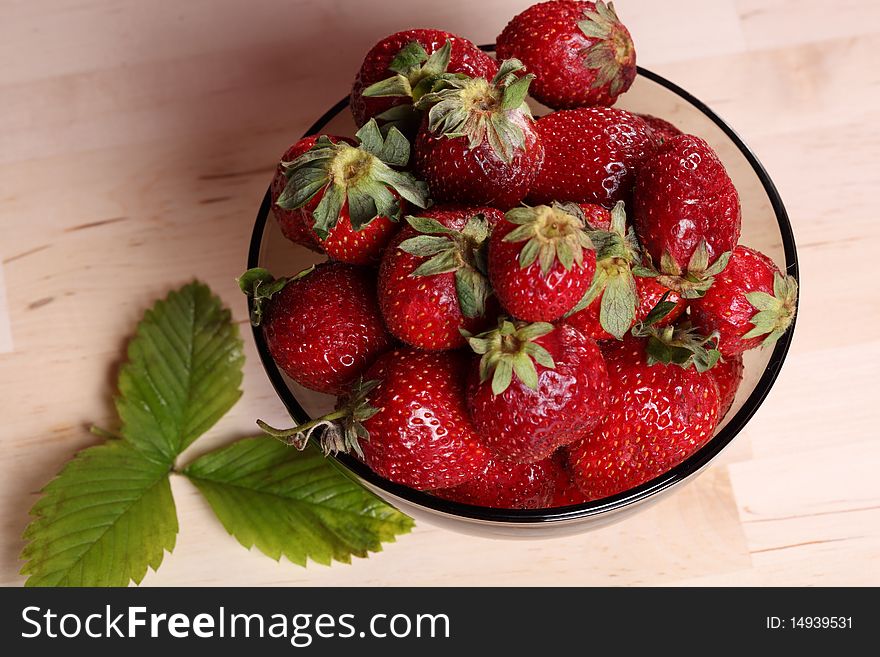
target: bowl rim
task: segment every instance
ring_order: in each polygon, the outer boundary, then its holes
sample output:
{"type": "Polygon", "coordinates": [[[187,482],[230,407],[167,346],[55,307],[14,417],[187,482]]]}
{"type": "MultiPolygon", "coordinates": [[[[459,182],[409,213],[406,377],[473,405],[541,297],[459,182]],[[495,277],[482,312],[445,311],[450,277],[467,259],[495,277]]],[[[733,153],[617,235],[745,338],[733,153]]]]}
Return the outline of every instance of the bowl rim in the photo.
{"type": "MultiPolygon", "coordinates": [[[[570,506],[528,510],[490,508],[449,501],[390,481],[378,475],[362,462],[347,454],[338,454],[333,457],[341,466],[372,486],[417,507],[439,514],[465,520],[511,526],[567,522],[609,513],[644,502],[696,475],[735,438],[763,403],[778,376],[791,344],[797,317],[776,344],[764,373],[743,405],[722,430],[697,452],[669,471],[641,485],[610,497],[570,506]]],[[[799,268],[794,236],[788,215],[778,190],[760,161],[735,130],[704,103],[674,83],[655,73],[639,66],[638,74],[668,89],[698,109],[726,134],[746,159],[758,177],[771,203],[781,234],[786,264],[786,273],[799,279],[799,268]]],[[[303,422],[311,419],[286,384],[280,370],[270,355],[262,331],[257,327],[251,327],[260,358],[270,382],[294,421],[303,422]]],[[[258,267],[264,231],[270,214],[271,185],[264,197],[255,222],[248,251],[248,268],[258,267]]],[[[333,118],[350,104],[347,96],[330,108],[304,133],[303,137],[317,133],[333,118]]],[[[480,46],[485,51],[494,51],[494,45],[480,46]]],[[[253,302],[248,299],[249,312],[253,302]]]]}

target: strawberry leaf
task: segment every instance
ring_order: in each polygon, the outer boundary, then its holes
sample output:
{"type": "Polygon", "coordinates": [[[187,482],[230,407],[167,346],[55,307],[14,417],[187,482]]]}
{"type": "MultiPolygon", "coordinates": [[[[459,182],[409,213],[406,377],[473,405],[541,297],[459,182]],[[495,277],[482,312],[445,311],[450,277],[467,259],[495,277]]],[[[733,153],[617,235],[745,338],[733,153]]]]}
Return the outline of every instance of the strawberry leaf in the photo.
{"type": "Polygon", "coordinates": [[[82,451],[42,490],[43,495],[30,511],[34,518],[23,535],[29,541],[20,556],[27,562],[20,572],[28,577],[26,586],[126,586],[131,580],[139,584],[149,568],[156,570],[162,562],[165,551],[173,551],[178,530],[176,512],[169,483],[170,462],[149,458],[128,442],[115,440],[82,451]]]}
{"type": "Polygon", "coordinates": [[[383,502],[344,475],[315,448],[310,446],[301,452],[290,448],[279,441],[259,437],[244,439],[201,457],[183,471],[203,494],[228,532],[247,548],[255,546],[265,554],[277,560],[284,556],[294,563],[305,566],[308,559],[328,566],[333,560],[350,564],[352,556],[362,557],[381,550],[383,542],[393,542],[396,536],[411,531],[412,520],[383,502]]]}
{"type": "Polygon", "coordinates": [[[129,361],[120,372],[116,405],[122,424],[121,435],[146,455],[164,463],[172,463],[175,457],[223,416],[241,396],[243,345],[229,312],[204,284],[194,282],[170,294],[147,311],[128,347],[129,361]]]}
{"type": "Polygon", "coordinates": [[[243,344],[229,312],[203,283],[190,283],[153,306],[138,326],[137,334],[128,346],[128,362],[119,374],[119,396],[115,402],[122,422],[121,436],[147,454],[169,464],[193,441],[212,427],[241,396],[242,367],[244,363],[243,344]]]}

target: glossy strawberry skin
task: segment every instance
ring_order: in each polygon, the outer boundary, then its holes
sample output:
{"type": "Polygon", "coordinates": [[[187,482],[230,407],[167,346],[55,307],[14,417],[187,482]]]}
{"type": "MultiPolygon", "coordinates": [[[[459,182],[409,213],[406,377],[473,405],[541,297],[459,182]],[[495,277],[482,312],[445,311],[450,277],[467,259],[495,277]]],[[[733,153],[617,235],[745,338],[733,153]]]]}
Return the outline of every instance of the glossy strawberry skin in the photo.
{"type": "MultiPolygon", "coordinates": [[[[392,241],[385,250],[380,264],[378,285],[380,306],[387,327],[394,336],[412,346],[428,350],[443,350],[463,347],[467,344],[459,329],[464,329],[471,333],[478,333],[494,323],[499,309],[495,297],[487,298],[486,314],[482,317],[468,318],[462,314],[456,289],[454,272],[414,278],[411,273],[429,258],[411,255],[398,248],[402,242],[420,234],[407,225],[392,241]]],[[[449,229],[461,230],[473,214],[482,213],[492,226],[504,217],[497,209],[486,207],[437,206],[419,212],[419,216],[434,218],[449,229]]]]}
{"type": "Polygon", "coordinates": [[[555,112],[541,118],[536,122],[536,128],[545,149],[544,163],[528,194],[528,201],[533,204],[549,203],[555,201],[599,204],[610,209],[619,200],[627,201],[635,179],[635,171],[646,157],[657,146],[653,132],[640,117],[620,109],[604,107],[589,107],[555,112]]]}
{"type": "Polygon", "coordinates": [[[651,127],[658,142],[663,143],[674,137],[683,133],[676,126],[662,118],[647,114],[636,114],[640,117],[651,127]]]}
{"type": "Polygon", "coordinates": [[[590,500],[581,492],[568,470],[564,450],[559,450],[551,458],[554,464],[554,489],[552,498],[549,505],[551,507],[561,507],[581,504],[590,500]]]}
{"type": "Polygon", "coordinates": [[[467,412],[463,384],[468,358],[461,352],[432,353],[405,348],[399,348],[382,355],[366,372],[363,379],[381,381],[368,397],[370,405],[381,410],[362,423],[371,437],[361,442],[365,463],[379,475],[394,482],[420,490],[431,490],[456,486],[476,477],[486,469],[489,460],[488,453],[472,424],[467,412]]]}
{"type": "Polygon", "coordinates": [[[394,340],[384,327],[379,310],[373,276],[368,270],[338,263],[323,263],[303,278],[289,282],[282,290],[271,298],[262,326],[268,349],[274,360],[285,373],[302,386],[319,392],[337,395],[346,391],[351,383],[382,353],[391,348],[394,340]]]}
{"type": "Polygon", "coordinates": [[[586,222],[591,229],[598,229],[607,231],[611,230],[612,219],[610,211],[601,205],[585,203],[578,203],[579,206],[583,212],[586,222]]]}
{"type": "Polygon", "coordinates": [[[499,222],[489,239],[489,277],[498,299],[506,311],[515,318],[530,322],[541,321],[551,322],[560,318],[581,299],[591,284],[596,268],[595,250],[584,249],[582,267],[574,262],[570,270],[566,270],[557,258],[545,276],[537,260],[523,270],[518,259],[525,242],[505,242],[503,237],[516,228],[515,224],[504,220],[499,222]]]}
{"type": "MultiPolygon", "coordinates": [[[[512,19],[496,40],[497,57],[501,60],[515,57],[523,61],[528,71],[538,76],[529,89],[535,98],[549,107],[560,109],[594,105],[612,105],[619,94],[626,91],[631,85],[636,75],[635,52],[623,71],[624,83],[618,94],[612,94],[609,83],[593,88],[597,75],[597,69],[586,67],[583,54],[596,40],[586,36],[576,24],[583,19],[585,11],[595,10],[595,3],[575,0],[554,0],[533,5],[512,19]]],[[[627,28],[622,28],[628,37],[627,28]]]]}
{"type": "Polygon", "coordinates": [[[465,74],[471,77],[483,77],[491,80],[497,72],[498,68],[496,61],[468,40],[444,31],[429,29],[413,29],[395,33],[379,41],[367,54],[355,79],[350,98],[351,109],[358,127],[362,126],[371,118],[401,104],[409,104],[412,99],[401,97],[364,97],[362,93],[368,86],[396,75],[388,67],[401,50],[412,41],[419,42],[429,55],[444,46],[448,38],[452,46],[448,72],[465,74]]]}
{"type": "Polygon", "coordinates": [[[652,258],[655,266],[660,266],[662,255],[666,250],[684,271],[688,264],[700,241],[705,240],[711,265],[722,253],[733,250],[740,236],[741,215],[738,193],[719,158],[703,139],[689,135],[679,135],[664,143],[642,163],[633,192],[633,209],[635,230],[643,248],[652,258]]]}
{"type": "Polygon", "coordinates": [[[603,418],[609,395],[608,372],[602,355],[595,342],[572,327],[563,325],[533,341],[548,351],[554,360],[555,369],[546,368],[539,363],[534,364],[539,375],[537,390],[528,389],[515,375],[506,391],[493,396],[490,382],[480,383],[478,357],[473,360],[468,381],[468,406],[475,425],[491,450],[500,457],[517,462],[535,462],[547,458],[559,447],[576,439],[584,432],[593,429],[603,418]]]}
{"type": "MultiPolygon", "coordinates": [[[[638,302],[635,322],[644,320],[666,292],[670,292],[666,300],[676,304],[675,308],[665,317],[653,325],[657,327],[670,325],[683,314],[687,307],[687,301],[677,293],[669,290],[653,278],[647,277],[635,277],[638,302]]],[[[600,314],[601,302],[603,294],[600,294],[588,307],[566,318],[566,322],[574,326],[595,340],[608,340],[615,337],[603,329],[600,322],[600,314]]]]}
{"type": "Polygon", "coordinates": [[[467,138],[434,137],[427,128],[427,118],[423,122],[415,141],[415,168],[419,177],[428,183],[432,197],[436,202],[472,205],[488,205],[505,211],[516,206],[523,200],[536,177],[544,159],[544,148],[537,135],[534,122],[523,114],[512,112],[511,117],[515,124],[521,128],[525,136],[525,149],[516,149],[509,162],[505,162],[486,141],[469,150],[467,138]]]}
{"type": "Polygon", "coordinates": [[[484,507],[514,509],[539,509],[549,507],[553,496],[558,465],[550,458],[535,463],[519,464],[493,457],[485,471],[475,478],[456,487],[433,491],[436,496],[452,501],[484,507]]]}
{"type": "Polygon", "coordinates": [[[605,420],[594,433],[572,444],[567,448],[569,469],[581,492],[590,500],[604,498],[638,486],[668,471],[693,454],[711,438],[719,418],[719,390],[710,372],[698,373],[693,367],[684,369],[676,365],[647,365],[643,340],[629,337],[621,342],[608,343],[604,348],[611,382],[611,396],[605,420]]]}
{"type": "Polygon", "coordinates": [[[719,389],[720,409],[719,417],[724,418],[732,406],[744,374],[744,368],[742,355],[722,359],[709,371],[713,377],[719,389]]]}
{"type": "Polygon", "coordinates": [[[718,347],[725,358],[741,354],[745,351],[760,346],[766,335],[746,339],[742,337],[754,327],[750,320],[758,311],[748,300],[745,295],[751,292],[765,292],[772,295],[774,291],[774,274],[779,271],[775,264],[765,255],[747,247],[737,246],[734,250],[728,265],[715,279],[713,284],[703,297],[692,302],[692,322],[705,336],[716,330],[720,333],[718,347]]]}
{"type": "MultiPolygon", "coordinates": [[[[327,238],[320,238],[312,227],[314,223],[312,212],[317,206],[323,196],[323,192],[319,192],[315,197],[304,206],[304,219],[307,223],[310,235],[331,259],[351,264],[364,265],[373,265],[378,262],[384,249],[400,229],[399,223],[384,216],[377,216],[359,230],[355,230],[351,224],[347,202],[342,207],[338,223],[329,232],[327,238]]],[[[399,199],[401,206],[401,217],[406,213],[406,201],[399,199]]]]}

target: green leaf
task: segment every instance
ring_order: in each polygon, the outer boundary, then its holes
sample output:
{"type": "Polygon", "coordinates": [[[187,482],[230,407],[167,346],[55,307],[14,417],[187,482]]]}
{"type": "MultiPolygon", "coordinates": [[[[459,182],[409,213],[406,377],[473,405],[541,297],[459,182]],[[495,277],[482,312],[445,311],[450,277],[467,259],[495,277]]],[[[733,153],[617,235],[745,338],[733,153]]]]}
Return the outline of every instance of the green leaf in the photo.
{"type": "Polygon", "coordinates": [[[600,304],[600,323],[603,329],[619,340],[628,332],[636,317],[637,296],[635,282],[628,270],[624,273],[609,277],[600,304]]]}
{"type": "Polygon", "coordinates": [[[519,108],[524,103],[530,84],[537,77],[533,74],[529,74],[520,78],[506,87],[503,93],[502,109],[507,110],[513,110],[519,108]]]}
{"type": "Polygon", "coordinates": [[[417,67],[428,59],[428,55],[422,45],[414,39],[401,49],[389,65],[388,68],[396,73],[405,74],[412,69],[417,67]]]}
{"type": "Polygon", "coordinates": [[[404,240],[398,247],[402,251],[415,256],[424,257],[431,256],[446,251],[455,249],[455,243],[445,237],[428,235],[421,235],[404,240]]]}
{"type": "Polygon", "coordinates": [[[490,292],[490,286],[485,276],[480,272],[468,266],[457,269],[455,276],[456,293],[458,297],[460,309],[463,315],[469,318],[482,317],[485,313],[486,300],[490,292]]]}
{"type": "Polygon", "coordinates": [[[133,445],[119,439],[81,451],[43,490],[44,494],[31,509],[33,520],[24,533],[27,544],[20,557],[27,562],[20,572],[29,576],[25,586],[126,586],[131,580],[139,584],[149,567],[156,571],[163,559],[164,552],[173,550],[179,528],[169,483],[169,462],[147,458],[133,445]]]}
{"type": "Polygon", "coordinates": [[[434,218],[430,217],[425,217],[407,216],[405,221],[418,232],[428,234],[434,233],[441,234],[453,234],[455,231],[446,227],[434,218]]]}
{"type": "Polygon", "coordinates": [[[178,454],[218,421],[241,396],[242,367],[244,362],[243,349],[237,326],[232,323],[230,313],[203,283],[194,282],[170,294],[147,311],[128,347],[129,362],[120,371],[116,407],[122,422],[121,435],[146,454],[162,462],[171,463],[178,454]]]}
{"type": "Polygon", "coordinates": [[[184,473],[202,492],[228,532],[247,548],[254,546],[277,561],[283,555],[293,562],[305,566],[308,559],[328,566],[332,560],[349,563],[352,555],[362,557],[382,549],[382,542],[393,542],[397,535],[408,532],[414,524],[412,520],[386,504],[339,472],[317,449],[311,446],[300,452],[272,439],[259,437],[245,439],[201,457],[185,469],[184,473]]]}
{"type": "Polygon", "coordinates": [[[409,79],[403,75],[399,74],[370,85],[363,90],[362,95],[366,97],[412,97],[412,90],[409,79]]]}

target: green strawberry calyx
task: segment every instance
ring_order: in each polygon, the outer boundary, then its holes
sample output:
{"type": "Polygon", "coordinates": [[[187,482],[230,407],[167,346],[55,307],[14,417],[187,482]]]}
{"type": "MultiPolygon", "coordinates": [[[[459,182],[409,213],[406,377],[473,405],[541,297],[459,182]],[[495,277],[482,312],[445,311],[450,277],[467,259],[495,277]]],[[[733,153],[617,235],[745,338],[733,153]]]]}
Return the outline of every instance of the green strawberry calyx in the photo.
{"type": "Polygon", "coordinates": [[[583,213],[575,204],[567,205],[555,204],[551,206],[544,205],[533,207],[523,206],[508,211],[505,216],[507,221],[518,226],[504,236],[503,241],[513,243],[524,242],[519,254],[519,264],[521,269],[526,269],[537,262],[543,275],[547,275],[556,262],[560,263],[566,271],[570,271],[574,266],[583,267],[584,250],[593,250],[594,246],[587,231],[583,213]]]}
{"type": "Polygon", "coordinates": [[[784,275],[779,272],[774,272],[773,294],[761,291],[746,293],[745,297],[758,312],[752,316],[751,321],[753,328],[744,335],[742,339],[750,339],[766,335],[761,345],[773,344],[786,331],[791,324],[795,315],[798,296],[798,283],[792,276],[784,275]]]}
{"type": "Polygon", "coordinates": [[[369,394],[379,385],[380,381],[360,379],[352,388],[351,392],[344,398],[337,409],[322,416],[288,429],[277,429],[260,420],[256,422],[264,433],[300,450],[304,450],[316,430],[322,430],[318,442],[325,455],[353,452],[363,459],[363,452],[359,440],[369,441],[369,433],[362,424],[381,410],[370,405],[369,394]]]}
{"type": "Polygon", "coordinates": [[[655,267],[649,254],[645,254],[646,262],[634,268],[634,273],[639,276],[646,277],[654,277],[664,286],[679,293],[683,298],[694,299],[702,297],[714,282],[714,277],[721,273],[726,267],[732,254],[731,251],[722,252],[710,265],[707,243],[704,239],[699,242],[690,259],[686,268],[682,269],[674,257],[667,251],[663,251],[659,269],[655,267]]]}
{"type": "Polygon", "coordinates": [[[303,278],[313,272],[315,268],[314,265],[301,271],[293,277],[283,277],[276,279],[266,268],[252,268],[243,273],[237,280],[241,290],[251,301],[250,321],[253,326],[260,326],[268,301],[289,283],[303,278]]]}
{"type": "Polygon", "coordinates": [[[491,81],[481,78],[458,76],[435,80],[433,89],[421,97],[415,104],[416,109],[428,110],[428,129],[435,137],[458,138],[467,138],[469,150],[487,143],[502,161],[509,163],[516,152],[525,150],[525,133],[517,121],[524,117],[528,120],[532,119],[531,112],[525,100],[531,81],[536,77],[532,74],[524,74],[525,66],[517,58],[503,61],[498,72],[491,81]]]}
{"type": "Polygon", "coordinates": [[[411,41],[399,52],[388,67],[395,75],[375,83],[364,89],[362,93],[367,97],[405,97],[415,102],[432,89],[438,80],[445,79],[466,78],[465,74],[453,74],[447,73],[452,47],[451,41],[447,39],[443,46],[430,55],[418,41],[411,41]]]}
{"type": "Polygon", "coordinates": [[[356,133],[358,145],[354,146],[341,141],[335,143],[326,135],[320,136],[312,148],[291,162],[282,163],[286,168],[287,183],[277,202],[280,207],[286,209],[300,209],[322,192],[321,199],[312,212],[314,232],[322,239],[326,239],[346,208],[354,231],[361,230],[377,216],[383,216],[398,222],[401,212],[401,198],[421,208],[429,207],[427,184],[417,180],[409,173],[391,167],[405,167],[410,157],[410,144],[404,135],[393,126],[384,137],[375,120],[371,120],[356,133]]]}
{"type": "Polygon", "coordinates": [[[482,355],[479,366],[481,384],[491,380],[491,388],[493,395],[500,395],[510,386],[514,374],[528,388],[535,390],[538,385],[538,374],[535,363],[549,369],[555,369],[555,363],[549,352],[534,340],[553,331],[555,326],[545,322],[527,323],[501,318],[497,328],[474,336],[462,331],[473,351],[482,355]]]}
{"type": "Polygon", "coordinates": [[[708,336],[700,335],[688,322],[657,328],[656,324],[676,308],[676,304],[667,300],[670,292],[666,292],[645,319],[632,327],[633,336],[647,338],[646,347],[647,363],[651,365],[659,363],[666,365],[674,364],[685,369],[693,367],[699,372],[704,372],[715,366],[721,358],[721,353],[717,350],[718,336],[717,330],[708,336]]]}
{"type": "Polygon", "coordinates": [[[607,3],[599,0],[595,4],[595,9],[585,11],[583,20],[578,22],[577,26],[586,37],[594,41],[581,52],[586,67],[596,70],[596,75],[591,85],[593,89],[609,84],[610,96],[616,96],[622,92],[626,79],[625,71],[635,66],[635,50],[631,37],[621,23],[611,2],[607,3]]]}
{"type": "Polygon", "coordinates": [[[420,234],[403,241],[398,248],[409,254],[427,259],[409,274],[413,277],[424,277],[454,272],[456,291],[462,315],[469,318],[482,317],[485,313],[486,300],[492,291],[487,278],[486,250],[489,227],[485,214],[479,213],[469,218],[463,229],[459,231],[448,228],[433,218],[407,216],[406,221],[420,234]]]}
{"type": "MultiPolygon", "coordinates": [[[[638,302],[638,296],[632,267],[640,264],[641,258],[634,230],[626,225],[626,215],[623,201],[618,201],[611,212],[611,230],[589,230],[588,234],[596,249],[596,271],[591,285],[581,299],[566,315],[567,317],[588,307],[601,295],[599,318],[601,327],[616,338],[621,339],[630,329],[635,321],[638,302]]],[[[574,204],[573,208],[582,212],[578,206],[574,204]]]]}
{"type": "Polygon", "coordinates": [[[412,105],[426,94],[435,89],[438,83],[444,80],[467,77],[462,74],[447,73],[452,51],[451,41],[447,39],[443,46],[430,55],[418,41],[412,41],[402,48],[387,68],[395,74],[371,85],[363,90],[362,95],[366,97],[385,97],[404,98],[410,101],[391,108],[375,117],[384,123],[383,130],[392,125],[410,134],[417,129],[420,114],[412,105]]]}

